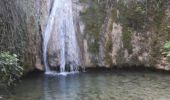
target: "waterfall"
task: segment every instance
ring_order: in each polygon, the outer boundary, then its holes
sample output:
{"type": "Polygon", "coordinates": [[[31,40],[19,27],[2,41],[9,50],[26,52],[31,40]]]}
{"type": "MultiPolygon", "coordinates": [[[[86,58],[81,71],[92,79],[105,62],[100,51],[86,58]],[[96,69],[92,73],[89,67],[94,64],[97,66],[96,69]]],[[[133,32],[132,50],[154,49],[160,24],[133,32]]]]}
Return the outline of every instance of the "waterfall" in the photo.
{"type": "Polygon", "coordinates": [[[76,37],[76,35],[74,27],[73,19],[72,4],[72,0],[54,0],[50,14],[48,20],[47,25],[45,31],[43,35],[44,40],[43,45],[43,56],[46,73],[50,73],[51,72],[48,64],[47,54],[48,50],[48,43],[51,36],[52,31],[54,27],[58,30],[54,33],[59,35],[57,37],[59,41],[60,42],[56,43],[60,49],[59,48],[60,52],[60,72],[74,72],[79,70],[80,63],[79,54],[80,53],[76,37]],[[57,23],[56,26],[54,26],[54,23],[57,23]]]}
{"type": "Polygon", "coordinates": [[[43,35],[43,56],[44,62],[45,70],[47,73],[50,72],[50,69],[48,65],[47,56],[48,43],[51,35],[53,24],[54,26],[54,22],[56,13],[57,6],[57,2],[55,1],[52,8],[51,12],[48,19],[47,25],[45,31],[45,33],[43,35]]]}

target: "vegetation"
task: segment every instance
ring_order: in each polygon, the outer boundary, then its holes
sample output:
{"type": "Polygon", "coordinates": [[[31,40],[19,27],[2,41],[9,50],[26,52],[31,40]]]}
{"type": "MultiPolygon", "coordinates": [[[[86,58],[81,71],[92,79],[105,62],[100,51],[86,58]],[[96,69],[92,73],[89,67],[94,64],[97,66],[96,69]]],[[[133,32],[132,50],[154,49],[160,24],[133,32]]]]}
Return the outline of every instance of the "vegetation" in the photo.
{"type": "MultiPolygon", "coordinates": [[[[105,23],[107,23],[107,19],[111,18],[109,29],[110,33],[113,29],[113,27],[112,23],[117,23],[121,24],[122,28],[122,40],[124,49],[127,49],[129,54],[133,53],[132,49],[133,49],[131,41],[132,41],[132,36],[136,33],[142,37],[147,41],[140,40],[142,41],[141,46],[149,41],[145,34],[149,32],[154,34],[151,37],[152,41],[151,42],[151,53],[152,59],[157,59],[155,58],[161,56],[160,48],[162,47],[160,40],[165,41],[170,37],[169,32],[170,32],[169,23],[170,20],[166,18],[167,0],[116,0],[118,1],[112,0],[80,0],[81,3],[85,3],[89,5],[88,8],[84,10],[81,14],[81,16],[84,21],[86,25],[85,30],[85,37],[88,41],[89,51],[90,52],[95,55],[98,55],[100,45],[99,43],[102,36],[100,35],[105,33],[105,29],[103,33],[101,32],[107,27],[105,23]]],[[[106,57],[105,56],[106,60],[107,63],[112,61],[110,56],[110,52],[107,52],[110,50],[109,41],[111,40],[106,40],[106,47],[105,45],[106,51],[105,53],[106,57]]],[[[123,58],[125,56],[121,54],[117,57],[123,58]]],[[[143,50],[142,48],[140,52],[144,51],[143,50]]]]}
{"type": "Polygon", "coordinates": [[[6,86],[10,86],[15,85],[15,84],[23,74],[23,69],[21,65],[20,67],[19,60],[16,54],[11,54],[8,52],[4,52],[0,54],[0,76],[1,80],[0,81],[0,85],[6,86]]]}
{"type": "Polygon", "coordinates": [[[117,8],[120,12],[119,22],[121,22],[124,27],[129,27],[133,29],[135,31],[140,31],[144,32],[150,30],[152,28],[156,29],[161,26],[160,25],[165,15],[165,8],[166,1],[164,0],[146,0],[142,1],[138,0],[133,0],[130,2],[125,2],[124,0],[120,0],[117,5],[116,10],[117,8]]]}
{"type": "Polygon", "coordinates": [[[166,55],[166,58],[167,56],[170,60],[170,41],[168,41],[164,44],[163,48],[164,50],[162,54],[166,55]]]}
{"type": "MultiPolygon", "coordinates": [[[[33,69],[34,68],[33,66],[35,63],[35,57],[37,52],[41,52],[40,48],[37,46],[40,46],[41,38],[41,30],[39,30],[38,21],[34,19],[36,19],[36,15],[33,14],[34,10],[34,8],[26,6],[24,6],[20,5],[24,2],[21,1],[21,3],[16,3],[19,2],[15,0],[13,1],[7,1],[3,0],[0,4],[0,9],[2,9],[0,13],[0,52],[7,52],[5,51],[13,52],[17,55],[20,60],[20,62],[24,67],[24,72],[27,72],[33,69]],[[30,11],[28,14],[27,11],[30,11]]],[[[33,3],[29,1],[27,5],[31,5],[33,3]]]]}
{"type": "Polygon", "coordinates": [[[133,33],[133,32],[130,28],[126,29],[124,27],[123,32],[123,39],[122,37],[123,40],[124,48],[127,48],[128,52],[131,53],[132,53],[132,47],[131,43],[132,45],[131,40],[133,33]]]}
{"type": "Polygon", "coordinates": [[[106,13],[105,10],[105,6],[106,4],[105,3],[107,2],[103,1],[98,2],[98,0],[91,0],[93,1],[89,0],[91,1],[87,0],[80,0],[80,2],[85,3],[90,3],[90,4],[89,8],[85,11],[81,13],[82,18],[84,21],[86,25],[85,32],[86,33],[85,36],[88,40],[91,40],[87,42],[90,42],[88,43],[90,47],[89,46],[89,51],[94,54],[98,54],[99,50],[99,46],[100,34],[101,28],[105,18],[106,13]]]}
{"type": "Polygon", "coordinates": [[[111,53],[112,53],[113,45],[112,44],[113,42],[111,37],[111,35],[106,43],[105,48],[105,60],[106,64],[113,65],[111,53]]]}

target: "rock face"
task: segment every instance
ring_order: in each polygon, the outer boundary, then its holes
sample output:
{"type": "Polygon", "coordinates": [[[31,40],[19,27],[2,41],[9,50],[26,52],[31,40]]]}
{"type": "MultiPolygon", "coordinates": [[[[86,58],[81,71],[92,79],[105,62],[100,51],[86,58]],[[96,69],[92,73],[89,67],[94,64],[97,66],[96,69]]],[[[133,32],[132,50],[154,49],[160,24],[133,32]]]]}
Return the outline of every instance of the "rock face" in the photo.
{"type": "Polygon", "coordinates": [[[43,68],[41,61],[41,49],[42,37],[41,33],[45,26],[45,20],[48,16],[48,9],[50,0],[28,0],[30,1],[24,0],[2,0],[0,3],[0,41],[1,39],[0,46],[0,51],[10,51],[10,52],[18,54],[27,72],[28,71],[34,69],[35,67],[42,70],[43,68]]]}
{"type": "Polygon", "coordinates": [[[161,0],[159,3],[157,1],[151,0],[150,1],[144,0],[127,1],[121,0],[80,0],[79,3],[75,3],[79,6],[76,8],[83,8],[79,12],[79,18],[80,16],[79,25],[79,29],[83,28],[82,34],[84,35],[84,61],[85,66],[103,66],[107,67],[118,66],[122,67],[131,66],[136,66],[157,67],[155,68],[170,70],[170,64],[168,60],[161,54],[161,49],[165,41],[169,39],[170,35],[169,34],[170,30],[166,28],[170,25],[169,20],[170,20],[169,13],[169,5],[168,1],[161,0]]]}
{"type": "MultiPolygon", "coordinates": [[[[168,70],[170,70],[170,61],[161,54],[161,49],[165,41],[167,41],[170,37],[170,28],[169,30],[170,22],[170,6],[168,1],[164,0],[158,0],[161,2],[157,2],[157,0],[129,0],[125,2],[124,0],[72,0],[73,4],[73,10],[74,28],[76,33],[78,44],[80,48],[80,59],[82,63],[82,66],[91,67],[102,66],[107,67],[120,66],[118,67],[135,66],[140,66],[153,67],[168,70]]],[[[35,65],[39,69],[43,69],[42,54],[42,41],[43,33],[45,29],[53,1],[54,0],[10,0],[12,1],[2,0],[0,3],[0,45],[1,45],[0,50],[3,51],[10,51],[19,54],[27,70],[33,69],[35,65]]],[[[58,37],[56,33],[57,29],[58,28],[54,27],[51,38],[49,42],[48,53],[48,58],[49,65],[56,68],[59,64],[59,56],[57,46],[55,43],[58,41],[55,37],[58,37]]]]}

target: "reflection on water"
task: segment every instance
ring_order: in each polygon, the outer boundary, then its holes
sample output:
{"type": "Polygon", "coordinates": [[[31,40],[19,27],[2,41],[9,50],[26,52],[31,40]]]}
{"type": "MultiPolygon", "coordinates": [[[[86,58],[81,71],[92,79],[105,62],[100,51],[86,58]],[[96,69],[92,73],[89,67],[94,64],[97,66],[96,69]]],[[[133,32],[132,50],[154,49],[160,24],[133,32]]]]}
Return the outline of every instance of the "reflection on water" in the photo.
{"type": "Polygon", "coordinates": [[[81,80],[74,78],[74,74],[73,76],[59,76],[57,77],[56,75],[56,78],[47,76],[44,78],[44,91],[47,91],[45,92],[44,93],[44,99],[47,100],[76,100],[75,96],[76,97],[78,97],[78,93],[80,92],[80,83],[79,81],[81,80]]]}
{"type": "Polygon", "coordinates": [[[125,72],[119,71],[121,72],[91,72],[81,73],[73,75],[63,76],[43,76],[45,75],[40,76],[27,78],[23,80],[22,84],[17,87],[13,90],[13,95],[14,100],[169,100],[170,96],[170,75],[166,74],[162,74],[151,72],[125,72]]]}

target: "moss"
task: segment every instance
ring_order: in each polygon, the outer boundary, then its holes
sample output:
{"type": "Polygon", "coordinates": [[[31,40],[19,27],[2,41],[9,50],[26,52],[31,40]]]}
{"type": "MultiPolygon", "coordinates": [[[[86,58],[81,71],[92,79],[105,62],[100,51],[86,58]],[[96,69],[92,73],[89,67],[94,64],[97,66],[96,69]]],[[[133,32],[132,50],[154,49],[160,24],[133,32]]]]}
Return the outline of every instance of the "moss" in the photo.
{"type": "Polygon", "coordinates": [[[119,16],[118,14],[119,10],[117,9],[112,9],[111,13],[111,17],[113,22],[118,22],[119,16]]]}
{"type": "Polygon", "coordinates": [[[80,3],[87,3],[88,0],[79,0],[80,3]]]}
{"type": "Polygon", "coordinates": [[[139,1],[135,1],[137,0],[132,1],[127,4],[123,3],[125,2],[121,0],[117,3],[118,5],[116,9],[118,9],[120,13],[120,16],[118,20],[123,25],[127,27],[129,27],[133,29],[134,30],[142,30],[145,25],[146,15],[145,8],[145,4],[139,1]]]}
{"type": "Polygon", "coordinates": [[[170,23],[170,18],[168,17],[164,17],[164,19],[162,20],[160,25],[155,31],[156,34],[153,36],[152,37],[152,41],[151,46],[152,50],[151,54],[152,58],[151,57],[152,61],[152,65],[153,65],[158,61],[156,60],[163,56],[162,53],[163,44],[161,44],[166,42],[164,41],[169,41],[170,37],[170,27],[169,29],[170,23]]]}
{"type": "Polygon", "coordinates": [[[106,43],[105,48],[105,59],[104,57],[106,64],[107,64],[111,66],[112,64],[113,66],[112,56],[111,55],[113,47],[112,44],[112,38],[110,36],[106,43]]]}
{"type": "MultiPolygon", "coordinates": [[[[158,58],[162,56],[161,53],[162,44],[160,44],[168,40],[169,40],[170,36],[170,18],[166,16],[166,7],[165,7],[167,3],[167,0],[159,0],[160,1],[158,2],[152,2],[154,6],[155,5],[157,4],[158,5],[152,8],[154,9],[149,8],[152,10],[148,13],[153,16],[152,19],[153,20],[151,25],[154,26],[155,24],[155,27],[152,27],[153,32],[155,32],[154,36],[152,36],[152,54],[151,54],[153,58],[153,59],[158,58]]],[[[156,62],[155,59],[154,62],[156,62]]],[[[155,0],[157,1],[159,1],[157,0],[155,0]]]]}
{"type": "MultiPolygon", "coordinates": [[[[160,42],[160,38],[164,40],[165,41],[169,39],[170,37],[170,23],[169,25],[170,20],[166,19],[165,21],[165,12],[167,0],[133,0],[129,1],[123,0],[109,0],[107,3],[106,0],[78,0],[82,3],[86,3],[90,6],[89,7],[86,11],[81,14],[82,18],[84,21],[86,25],[85,32],[85,37],[87,38],[89,46],[89,50],[92,54],[96,54],[97,55],[99,51],[99,47],[100,33],[102,29],[102,24],[103,24],[106,17],[111,17],[112,21],[109,27],[109,31],[110,33],[113,29],[113,24],[111,24],[115,22],[121,24],[123,28],[122,33],[123,34],[122,39],[124,47],[125,48],[127,49],[129,53],[132,53],[132,46],[131,42],[133,33],[136,32],[141,34],[141,36],[145,36],[146,32],[150,32],[155,33],[151,36],[153,40],[151,44],[153,49],[152,51],[153,57],[157,57],[157,53],[160,53],[160,46],[161,48],[160,42]],[[111,9],[111,11],[106,13],[106,10],[110,9],[109,10],[111,9]]],[[[105,59],[107,63],[111,63],[112,59],[110,55],[111,49],[112,47],[110,46],[111,41],[109,39],[107,42],[106,40],[105,51],[105,59]]],[[[124,61],[123,55],[123,51],[124,50],[120,51],[117,57],[117,62],[120,63],[124,61]]],[[[141,41],[145,43],[147,41],[141,41]]],[[[136,59],[137,56],[133,58],[136,59]]]]}
{"type": "MultiPolygon", "coordinates": [[[[159,33],[160,27],[165,26],[163,27],[167,27],[167,25],[162,25],[162,22],[165,16],[165,6],[167,1],[165,0],[147,0],[143,1],[137,0],[133,0],[129,2],[125,2],[124,0],[119,0],[115,6],[114,7],[112,11],[112,19],[117,22],[122,24],[123,28],[123,40],[124,48],[127,48],[129,53],[133,53],[132,52],[131,38],[133,31],[144,34],[148,31],[153,31],[153,29],[155,33],[159,33]],[[117,18],[116,11],[117,9],[119,12],[119,18],[117,18]]],[[[164,28],[162,33],[164,34],[166,34],[169,32],[165,32],[164,28]]],[[[153,43],[157,44],[157,40],[156,38],[156,42],[153,43]]],[[[110,29],[112,29],[111,26],[110,29]]]]}
{"type": "Polygon", "coordinates": [[[117,13],[116,9],[112,9],[111,14],[111,22],[109,23],[111,23],[109,27],[109,32],[112,32],[113,28],[113,23],[117,22],[118,17],[117,19],[117,13]]]}
{"type": "MultiPolygon", "coordinates": [[[[25,70],[30,70],[28,69],[34,68],[35,60],[33,57],[35,57],[37,51],[40,52],[40,47],[36,46],[41,41],[41,35],[38,33],[40,33],[38,30],[38,23],[34,21],[34,13],[32,13],[34,8],[24,7],[29,9],[25,9],[23,8],[25,4],[22,2],[18,4],[17,1],[8,1],[2,0],[2,1],[0,4],[0,9],[4,9],[0,12],[0,50],[1,52],[5,51],[9,51],[18,55],[22,65],[25,66],[25,70]],[[32,9],[31,12],[27,13],[25,12],[30,11],[30,9],[32,9]],[[40,39],[37,39],[37,37],[40,38],[40,39]],[[19,4],[24,4],[22,5],[19,4]],[[32,17],[30,16],[33,15],[32,17]]],[[[26,4],[31,6],[30,4],[26,4]]]]}
{"type": "Polygon", "coordinates": [[[159,33],[159,37],[164,37],[165,35],[165,41],[168,40],[169,40],[170,36],[170,18],[165,18],[162,22],[159,28],[159,32],[157,33],[159,33]]]}
{"type": "Polygon", "coordinates": [[[125,63],[125,60],[123,50],[121,50],[123,49],[119,50],[116,56],[116,65],[120,66],[125,63]]]}
{"type": "Polygon", "coordinates": [[[112,52],[113,47],[112,44],[112,39],[110,35],[108,40],[107,40],[105,48],[107,52],[112,52]]]}
{"type": "Polygon", "coordinates": [[[98,42],[94,42],[90,44],[90,48],[88,49],[91,53],[95,54],[99,52],[99,43],[98,42]]]}
{"type": "Polygon", "coordinates": [[[24,52],[26,47],[26,37],[27,39],[26,35],[24,27],[23,29],[24,25],[23,23],[22,25],[20,24],[17,26],[13,25],[12,20],[7,18],[1,17],[0,18],[1,19],[3,19],[3,22],[0,22],[0,34],[1,32],[0,36],[1,42],[0,41],[1,48],[0,46],[0,51],[9,51],[13,53],[17,53],[15,54],[19,55],[20,59],[23,59],[24,52]],[[16,27],[18,28],[13,28],[16,27]]]}
{"type": "Polygon", "coordinates": [[[149,1],[148,2],[148,15],[147,13],[148,17],[147,16],[148,20],[148,24],[153,27],[155,27],[155,31],[157,28],[158,30],[161,24],[163,19],[164,19],[165,15],[166,3],[168,1],[164,0],[151,0],[149,1]]]}
{"type": "Polygon", "coordinates": [[[112,66],[113,64],[112,58],[110,54],[106,53],[108,54],[106,54],[104,60],[105,58],[106,65],[112,66]]]}
{"type": "Polygon", "coordinates": [[[89,3],[90,6],[89,7],[85,12],[81,13],[81,16],[86,25],[85,32],[85,34],[86,32],[85,37],[89,38],[87,39],[92,41],[88,41],[89,47],[89,51],[94,54],[97,54],[99,51],[99,45],[100,31],[105,18],[105,8],[104,10],[105,6],[104,7],[105,3],[104,5],[105,2],[104,1],[99,3],[98,4],[98,0],[91,1],[87,0],[87,1],[82,0],[79,2],[88,3],[89,3]]]}
{"type": "Polygon", "coordinates": [[[131,42],[133,31],[129,28],[123,27],[123,32],[122,33],[123,37],[122,38],[124,39],[122,39],[124,47],[125,48],[127,49],[129,53],[132,53],[132,48],[133,48],[131,44],[131,42]]]}
{"type": "MultiPolygon", "coordinates": [[[[141,32],[145,32],[151,29],[156,29],[160,26],[161,22],[165,15],[165,8],[166,0],[146,0],[142,1],[138,0],[133,0],[129,2],[125,3],[125,1],[124,0],[120,0],[117,2],[117,6],[116,6],[113,8],[119,10],[120,17],[118,18],[118,22],[123,23],[121,24],[131,28],[135,31],[141,32]]],[[[115,16],[114,14],[113,16],[115,16]]]]}

